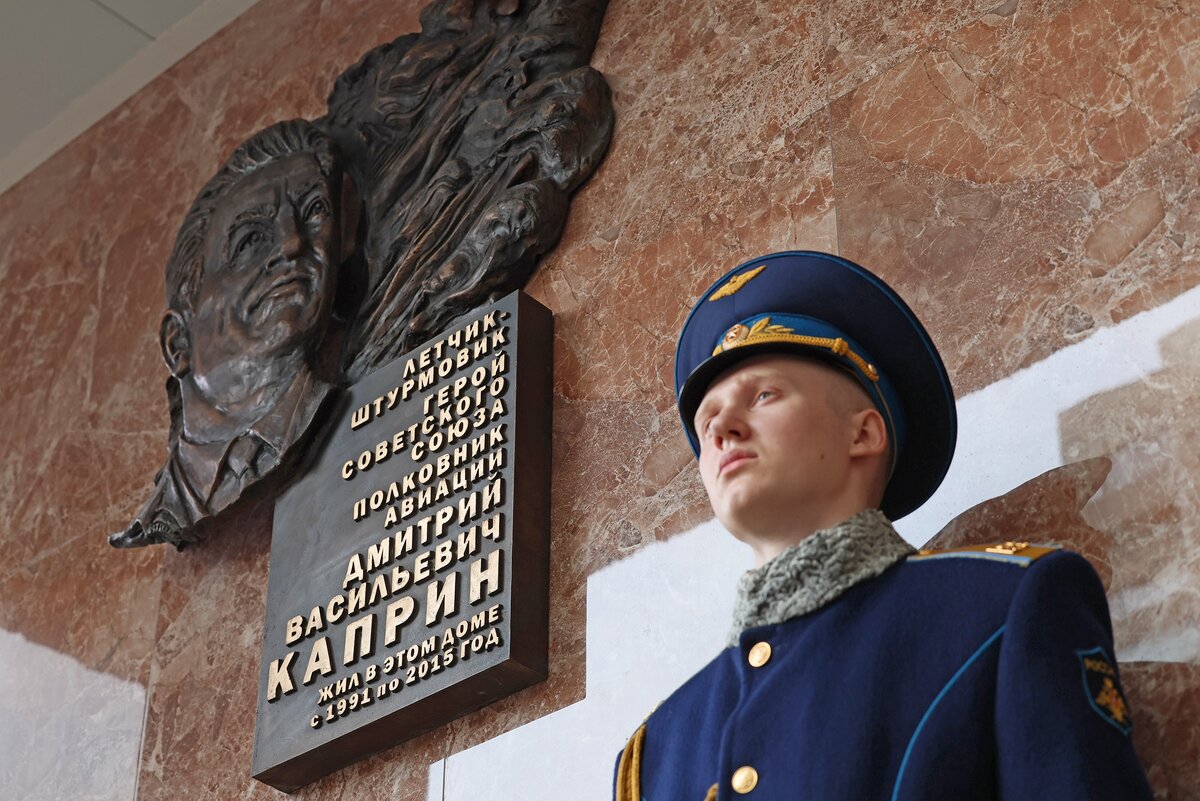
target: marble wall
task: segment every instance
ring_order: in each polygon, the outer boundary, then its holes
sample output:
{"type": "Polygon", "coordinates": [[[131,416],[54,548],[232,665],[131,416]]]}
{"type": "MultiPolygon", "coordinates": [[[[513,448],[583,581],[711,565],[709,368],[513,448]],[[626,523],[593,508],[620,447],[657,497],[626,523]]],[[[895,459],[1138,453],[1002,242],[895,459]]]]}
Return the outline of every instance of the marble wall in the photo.
{"type": "MultiPolygon", "coordinates": [[[[528,286],[556,314],[551,677],[544,683],[302,789],[299,798],[463,799],[488,786],[496,799],[563,798],[561,782],[507,773],[515,757],[547,760],[552,742],[581,767],[571,797],[604,799],[613,753],[650,707],[718,647],[739,558],[711,517],[672,406],[670,362],[674,336],[693,298],[723,269],[762,252],[797,246],[831,250],[867,264],[903,292],[938,341],[960,397],[964,441],[945,490],[901,529],[911,541],[964,542],[1014,536],[1063,541],[1090,556],[1109,586],[1120,658],[1138,723],[1134,737],[1160,799],[1200,798],[1200,430],[1196,423],[1200,377],[1200,3],[1061,0],[755,3],[612,0],[593,62],[612,84],[618,123],[608,158],[577,197],[562,241],[528,286]],[[644,614],[714,621],[657,642],[644,614]],[[670,565],[683,565],[655,596],[647,589],[670,565]]],[[[417,28],[417,2],[263,0],[0,197],[0,427],[3,564],[0,568],[0,706],[14,733],[3,738],[0,783],[5,798],[279,798],[249,776],[272,509],[264,503],[231,516],[203,548],[114,552],[103,540],[135,511],[164,452],[166,421],[157,337],[163,269],[177,225],[195,191],[242,137],[279,118],[318,115],[334,76],[371,46],[417,28]]]]}

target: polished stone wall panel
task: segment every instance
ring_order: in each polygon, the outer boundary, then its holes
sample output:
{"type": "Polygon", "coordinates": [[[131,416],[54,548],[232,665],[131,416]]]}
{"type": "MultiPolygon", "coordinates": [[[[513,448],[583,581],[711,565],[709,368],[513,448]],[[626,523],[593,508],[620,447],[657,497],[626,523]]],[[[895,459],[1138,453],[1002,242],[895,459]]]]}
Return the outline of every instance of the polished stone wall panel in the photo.
{"type": "Polygon", "coordinates": [[[1194,712],[1200,707],[1200,665],[1176,663],[1131,662],[1122,667],[1123,684],[1136,715],[1133,739],[1157,799],[1195,799],[1200,787],[1200,760],[1195,759],[1200,750],[1194,712]]]}
{"type": "Polygon", "coordinates": [[[1023,3],[1011,2],[999,6],[992,0],[972,0],[960,3],[931,2],[923,0],[883,3],[861,2],[857,0],[831,0],[824,10],[829,21],[823,63],[828,72],[828,97],[837,98],[916,55],[937,46],[944,38],[989,12],[1002,16],[1012,16],[1023,3]]]}
{"type": "MultiPolygon", "coordinates": [[[[556,314],[550,666],[548,681],[304,788],[299,798],[462,798],[471,792],[441,784],[445,764],[468,749],[561,720],[587,727],[589,674],[621,657],[619,642],[589,652],[589,589],[591,577],[663,548],[712,517],[674,410],[671,365],[674,337],[693,300],[721,271],[765,251],[798,247],[831,250],[862,261],[898,286],[938,340],[960,396],[996,385],[1054,354],[1175,301],[1199,285],[1200,73],[1196,4],[1082,0],[799,4],[773,0],[742,5],[612,0],[593,60],[612,87],[618,123],[606,161],[576,197],[560,244],[535,273],[528,290],[556,314]]],[[[271,514],[267,503],[233,509],[207,545],[185,551],[114,552],[102,540],[136,509],[164,452],[167,420],[157,330],[162,308],[162,272],[179,221],[198,188],[238,141],[279,118],[318,115],[335,76],[372,46],[417,28],[418,3],[263,0],[0,197],[0,304],[17,311],[0,318],[0,446],[6,450],[0,494],[7,562],[0,570],[1,660],[43,648],[62,655],[115,733],[105,745],[65,724],[79,698],[60,698],[31,738],[95,766],[108,753],[130,779],[107,797],[188,798],[281,797],[249,779],[271,514]]],[[[1196,515],[1194,331],[1186,327],[1161,342],[1163,368],[1128,386],[1110,387],[1060,414],[1061,466],[962,514],[938,536],[938,544],[991,541],[1002,530],[1062,542],[1085,553],[1108,585],[1140,749],[1160,798],[1197,798],[1195,641],[1196,515]]],[[[82,769],[47,784],[44,767],[2,777],[24,797],[88,797],[82,769]]],[[[605,797],[599,786],[579,789],[579,798],[605,797]]],[[[607,765],[619,741],[595,755],[607,765]]]]}
{"type": "Polygon", "coordinates": [[[832,103],[840,252],[871,265],[918,304],[946,358],[959,393],[975,390],[1106,326],[1160,304],[1195,284],[1196,188],[1200,183],[1200,162],[1184,143],[1197,122],[1200,75],[1198,18],[1186,8],[1137,3],[1080,2],[1062,10],[1011,17],[988,14],[832,103]]]}

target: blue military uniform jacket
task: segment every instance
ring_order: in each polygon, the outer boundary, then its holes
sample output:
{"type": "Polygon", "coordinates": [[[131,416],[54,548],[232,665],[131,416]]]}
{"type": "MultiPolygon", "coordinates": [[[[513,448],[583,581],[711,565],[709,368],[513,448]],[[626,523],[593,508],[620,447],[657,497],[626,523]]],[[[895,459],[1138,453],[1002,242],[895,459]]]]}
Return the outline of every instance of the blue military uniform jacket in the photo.
{"type": "Polygon", "coordinates": [[[913,555],[849,589],[816,610],[782,622],[750,628],[655,710],[626,748],[618,763],[617,798],[621,801],[702,801],[706,799],[884,801],[971,799],[1134,800],[1152,797],[1130,742],[1131,721],[1116,671],[1110,622],[1102,585],[1087,561],[1075,553],[1010,544],[1006,547],[913,555]]]}

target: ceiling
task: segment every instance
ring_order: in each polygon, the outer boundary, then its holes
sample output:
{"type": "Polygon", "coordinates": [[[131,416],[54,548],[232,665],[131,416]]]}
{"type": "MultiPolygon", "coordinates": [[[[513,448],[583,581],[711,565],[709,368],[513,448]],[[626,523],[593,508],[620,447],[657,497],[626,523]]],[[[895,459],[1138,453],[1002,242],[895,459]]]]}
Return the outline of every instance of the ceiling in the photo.
{"type": "Polygon", "coordinates": [[[0,121],[0,154],[9,152],[24,139],[47,125],[72,101],[114,71],[200,4],[200,0],[0,0],[0,107],[6,111],[0,121]]]}
{"type": "Polygon", "coordinates": [[[254,0],[0,0],[0,109],[0,188],[1,192],[253,4],[254,0]]]}

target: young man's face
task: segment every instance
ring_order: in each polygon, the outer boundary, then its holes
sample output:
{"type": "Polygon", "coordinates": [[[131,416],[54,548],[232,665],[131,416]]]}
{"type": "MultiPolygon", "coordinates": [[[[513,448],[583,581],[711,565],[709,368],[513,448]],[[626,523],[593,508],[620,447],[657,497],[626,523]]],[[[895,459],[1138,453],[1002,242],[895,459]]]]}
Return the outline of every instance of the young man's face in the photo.
{"type": "Polygon", "coordinates": [[[839,401],[855,391],[852,379],[827,366],[796,356],[766,355],[749,358],[718,377],[710,386],[697,411],[694,423],[702,447],[699,459],[701,475],[716,517],[739,539],[752,541],[785,533],[788,527],[820,521],[823,508],[836,503],[849,479],[855,423],[852,405],[839,401]]]}

